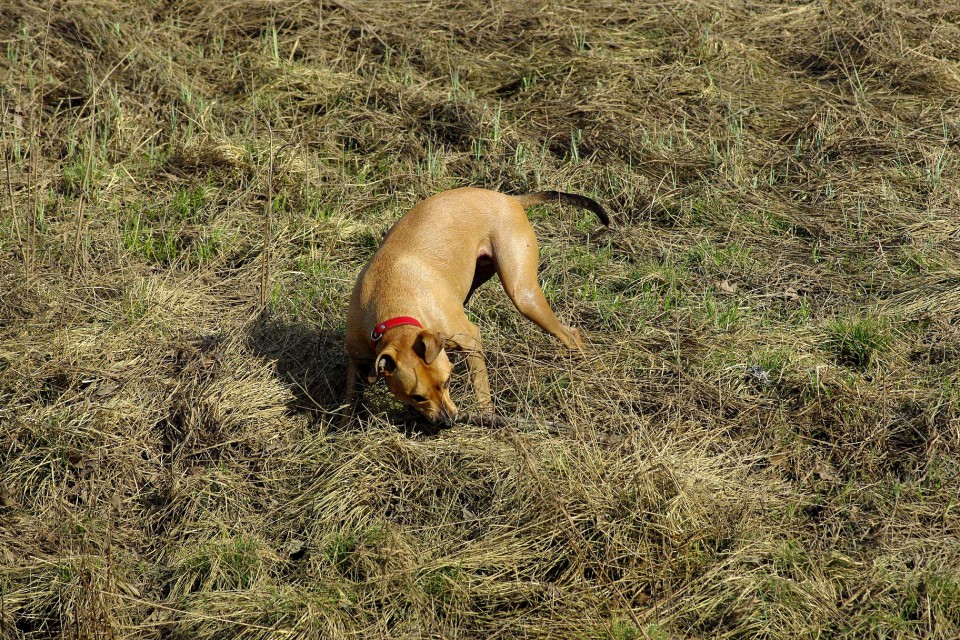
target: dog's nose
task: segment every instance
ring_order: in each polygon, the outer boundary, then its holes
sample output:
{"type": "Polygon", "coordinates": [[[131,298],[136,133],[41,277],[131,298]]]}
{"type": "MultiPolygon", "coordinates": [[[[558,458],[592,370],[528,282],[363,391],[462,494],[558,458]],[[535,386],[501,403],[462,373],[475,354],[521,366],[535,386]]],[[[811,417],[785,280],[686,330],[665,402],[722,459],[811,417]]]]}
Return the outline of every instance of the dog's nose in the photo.
{"type": "Polygon", "coordinates": [[[444,428],[448,428],[452,427],[455,423],[457,412],[455,408],[452,412],[445,408],[442,408],[440,414],[440,422],[444,428]]]}

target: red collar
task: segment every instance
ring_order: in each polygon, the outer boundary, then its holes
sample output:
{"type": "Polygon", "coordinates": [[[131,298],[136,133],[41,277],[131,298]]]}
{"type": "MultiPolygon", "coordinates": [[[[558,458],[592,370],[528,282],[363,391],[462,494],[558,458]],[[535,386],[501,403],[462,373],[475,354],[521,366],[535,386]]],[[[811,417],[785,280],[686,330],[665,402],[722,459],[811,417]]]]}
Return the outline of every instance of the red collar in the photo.
{"type": "Polygon", "coordinates": [[[385,332],[393,328],[404,325],[412,325],[422,329],[422,324],[413,317],[403,316],[398,316],[377,324],[372,331],[370,337],[370,341],[371,348],[375,350],[376,343],[380,340],[385,332]]]}

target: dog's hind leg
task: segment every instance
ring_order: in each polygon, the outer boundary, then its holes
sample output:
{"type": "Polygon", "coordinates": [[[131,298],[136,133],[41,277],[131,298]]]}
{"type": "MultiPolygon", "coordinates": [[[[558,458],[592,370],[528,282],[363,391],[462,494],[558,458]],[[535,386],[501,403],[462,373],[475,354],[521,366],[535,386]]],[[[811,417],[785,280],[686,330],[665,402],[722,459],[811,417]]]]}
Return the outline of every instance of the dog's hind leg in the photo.
{"type": "Polygon", "coordinates": [[[524,217],[524,225],[517,225],[506,242],[497,242],[494,248],[498,274],[505,291],[521,314],[555,337],[570,350],[582,351],[583,343],[579,331],[560,322],[549,305],[538,283],[537,273],[538,263],[538,244],[532,228],[524,217]]]}

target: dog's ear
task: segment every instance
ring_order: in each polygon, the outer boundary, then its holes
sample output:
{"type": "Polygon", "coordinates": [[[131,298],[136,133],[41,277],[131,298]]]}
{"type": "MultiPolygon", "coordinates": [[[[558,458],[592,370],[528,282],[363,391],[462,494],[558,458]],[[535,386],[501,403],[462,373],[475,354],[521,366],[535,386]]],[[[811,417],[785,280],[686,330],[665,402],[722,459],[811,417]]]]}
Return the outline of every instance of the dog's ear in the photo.
{"type": "Polygon", "coordinates": [[[368,383],[373,383],[381,376],[387,377],[393,374],[397,367],[396,360],[396,354],[392,347],[388,347],[381,352],[377,357],[373,366],[368,375],[368,383]]]}
{"type": "Polygon", "coordinates": [[[428,330],[423,330],[418,335],[413,345],[414,352],[428,365],[434,361],[442,350],[446,341],[446,337],[428,330]]]}

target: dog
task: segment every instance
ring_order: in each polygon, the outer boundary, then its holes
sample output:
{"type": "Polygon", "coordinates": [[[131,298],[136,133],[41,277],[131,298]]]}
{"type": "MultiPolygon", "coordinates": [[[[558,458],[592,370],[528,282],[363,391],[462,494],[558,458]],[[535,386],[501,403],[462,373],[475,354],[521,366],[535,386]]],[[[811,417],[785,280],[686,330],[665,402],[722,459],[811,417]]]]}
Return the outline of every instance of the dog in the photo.
{"type": "Polygon", "coordinates": [[[563,325],[553,313],[537,281],[538,243],[524,209],[537,204],[564,203],[591,210],[609,228],[609,217],[601,205],[585,196],[549,191],[513,196],[489,190],[469,187],[445,191],[423,200],[401,217],[387,233],[379,249],[359,275],[349,302],[345,346],[349,360],[341,426],[348,424],[360,401],[364,385],[383,377],[394,396],[422,414],[434,426],[452,427],[459,411],[450,397],[451,364],[445,349],[464,350],[473,389],[482,410],[491,410],[492,404],[487,370],[482,354],[480,330],[468,319],[463,307],[477,288],[497,273],[505,291],[519,312],[574,352],[584,349],[579,330],[563,325]]]}

